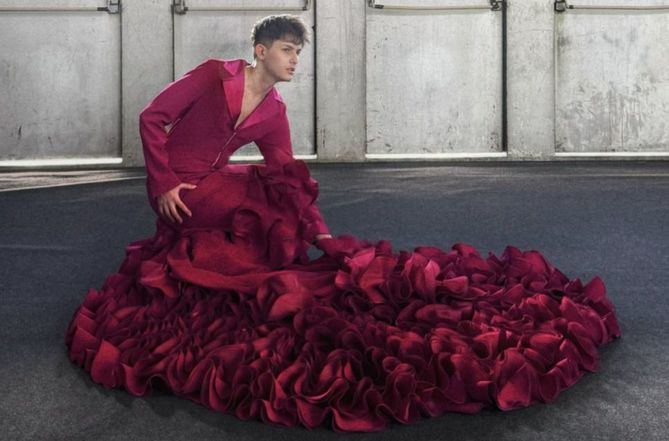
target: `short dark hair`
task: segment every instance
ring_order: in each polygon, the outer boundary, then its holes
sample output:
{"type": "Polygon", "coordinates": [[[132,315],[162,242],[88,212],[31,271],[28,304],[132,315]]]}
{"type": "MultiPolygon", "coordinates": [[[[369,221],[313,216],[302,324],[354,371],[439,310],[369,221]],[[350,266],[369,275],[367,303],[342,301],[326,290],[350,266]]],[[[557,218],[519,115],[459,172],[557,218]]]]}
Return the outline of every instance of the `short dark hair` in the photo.
{"type": "Polygon", "coordinates": [[[299,16],[290,14],[279,14],[266,16],[255,23],[251,33],[251,39],[253,46],[253,57],[256,58],[255,50],[255,46],[260,43],[269,48],[275,40],[282,39],[295,43],[297,45],[303,45],[310,42],[308,35],[308,28],[299,16]]]}

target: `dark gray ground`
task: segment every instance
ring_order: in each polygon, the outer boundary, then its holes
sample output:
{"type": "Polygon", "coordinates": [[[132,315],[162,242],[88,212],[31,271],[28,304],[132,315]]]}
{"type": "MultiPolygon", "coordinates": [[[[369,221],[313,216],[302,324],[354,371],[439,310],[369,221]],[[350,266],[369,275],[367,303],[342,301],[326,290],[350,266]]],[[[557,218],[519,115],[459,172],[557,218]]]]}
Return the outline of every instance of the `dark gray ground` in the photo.
{"type": "Polygon", "coordinates": [[[456,241],[470,243],[485,257],[489,250],[499,256],[507,244],[540,251],[570,278],[580,277],[584,283],[600,274],[616,308],[623,337],[602,348],[602,367],[598,373],[588,373],[554,402],[508,412],[487,409],[476,415],[449,414],[408,426],[396,424],[384,432],[341,435],[328,429],[279,428],[257,421],[241,421],[161,391],[138,399],[121,390],[106,390],[92,382],[86,373],[68,360],[63,337],[67,324],[89,287],[100,287],[107,274],[116,271],[124,256],[125,244],[154,234],[154,214],[147,203],[143,177],[135,171],[121,173],[136,179],[0,193],[0,246],[2,250],[0,320],[0,438],[15,440],[142,440],[146,439],[183,440],[337,439],[524,440],[669,440],[669,324],[669,163],[485,163],[461,165],[387,164],[309,164],[313,175],[321,184],[320,208],[334,235],[349,234],[373,240],[390,239],[396,251],[431,244],[448,250],[456,241]]]}

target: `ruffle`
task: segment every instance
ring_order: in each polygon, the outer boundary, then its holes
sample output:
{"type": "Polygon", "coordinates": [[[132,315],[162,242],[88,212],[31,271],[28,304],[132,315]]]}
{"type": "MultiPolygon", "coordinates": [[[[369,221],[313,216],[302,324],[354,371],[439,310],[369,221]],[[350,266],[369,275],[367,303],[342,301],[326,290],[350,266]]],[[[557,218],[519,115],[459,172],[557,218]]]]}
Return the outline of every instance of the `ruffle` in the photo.
{"type": "Polygon", "coordinates": [[[276,167],[268,167],[264,164],[236,165],[214,172],[194,182],[198,188],[194,190],[183,190],[182,199],[193,213],[193,219],[183,215],[184,224],[176,224],[164,219],[164,226],[177,230],[180,237],[177,247],[182,251],[174,265],[184,264],[183,271],[202,269],[224,274],[268,271],[281,268],[294,262],[307,262],[311,236],[304,214],[316,201],[318,194],[318,183],[311,177],[305,162],[301,160],[293,160],[276,167]],[[240,255],[221,248],[232,248],[240,255]],[[227,261],[230,256],[235,262],[227,261]]]}
{"type": "Polygon", "coordinates": [[[298,228],[299,213],[310,201],[299,166],[285,174],[254,167],[244,200],[239,204],[231,232],[216,227],[175,229],[158,218],[155,236],[129,244],[119,271],[109,276],[100,290],[90,289],[69,324],[65,339],[70,359],[90,373],[91,379],[107,388],[123,388],[137,397],[150,393],[155,385],[165,386],[176,395],[242,419],[259,419],[272,424],[313,428],[325,424],[340,432],[381,430],[394,421],[407,424],[448,412],[475,413],[486,407],[509,410],[552,401],[586,372],[599,370],[598,347],[621,335],[614,308],[598,275],[585,284],[579,279],[570,280],[536,250],[522,251],[508,244],[499,258],[491,252],[484,259],[470,244],[456,243],[448,250],[424,246],[394,252],[389,241],[370,242],[347,234],[333,238],[337,251],[309,261],[298,228]],[[258,217],[257,206],[275,207],[278,211],[258,217]]]}

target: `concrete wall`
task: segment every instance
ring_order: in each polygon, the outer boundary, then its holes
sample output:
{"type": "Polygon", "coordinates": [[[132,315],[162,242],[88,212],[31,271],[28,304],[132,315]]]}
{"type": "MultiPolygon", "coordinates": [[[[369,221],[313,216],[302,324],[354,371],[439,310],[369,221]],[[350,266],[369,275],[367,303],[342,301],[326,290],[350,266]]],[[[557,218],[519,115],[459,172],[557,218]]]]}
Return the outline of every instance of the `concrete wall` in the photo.
{"type": "MultiPolygon", "coordinates": [[[[507,146],[501,144],[502,122],[502,20],[500,11],[478,10],[431,11],[372,9],[366,0],[312,0],[305,22],[313,24],[313,63],[308,63],[309,92],[315,102],[295,108],[291,120],[297,151],[316,151],[318,161],[428,160],[433,161],[469,160],[654,159],[669,158],[669,70],[665,69],[669,48],[663,31],[669,26],[669,9],[647,10],[572,10],[556,14],[552,0],[514,0],[507,2],[507,146]],[[301,124],[301,118],[313,118],[314,123],[301,124]]],[[[108,76],[120,90],[120,149],[124,166],[144,165],[138,130],[138,113],[149,100],[184,69],[175,60],[192,59],[173,39],[178,16],[173,18],[168,0],[123,0],[119,32],[109,31],[120,40],[120,71],[108,76]]],[[[19,101],[31,99],[10,94],[13,57],[20,56],[6,47],[1,51],[0,93],[19,101]]],[[[417,5],[489,5],[486,0],[393,0],[392,4],[417,5]]],[[[235,33],[232,48],[242,48],[254,17],[281,12],[270,9],[244,14],[248,31],[235,33]]],[[[26,148],[16,143],[16,127],[7,125],[1,133],[4,149],[26,148]]],[[[608,0],[608,5],[669,5],[668,0],[608,0]]],[[[298,5],[304,0],[256,0],[253,5],[298,5]]],[[[212,53],[208,46],[201,51],[222,58],[238,57],[238,53],[212,53]]],[[[19,116],[2,107],[1,120],[8,121],[19,116]]],[[[187,0],[187,5],[217,4],[213,1],[187,0]]],[[[43,137],[59,129],[46,123],[43,137]]],[[[304,102],[310,98],[297,94],[293,101],[304,102]]],[[[599,4],[594,0],[577,0],[584,5],[599,4]]],[[[0,18],[5,25],[13,20],[4,14],[0,18]]],[[[2,36],[14,32],[5,26],[2,36]]]]}

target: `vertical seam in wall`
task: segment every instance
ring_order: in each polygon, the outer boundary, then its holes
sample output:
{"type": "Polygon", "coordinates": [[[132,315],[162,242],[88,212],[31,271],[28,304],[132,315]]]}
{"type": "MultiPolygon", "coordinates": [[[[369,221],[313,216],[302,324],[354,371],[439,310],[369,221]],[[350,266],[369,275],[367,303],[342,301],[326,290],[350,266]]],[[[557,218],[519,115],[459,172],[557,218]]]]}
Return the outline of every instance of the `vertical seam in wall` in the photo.
{"type": "Polygon", "coordinates": [[[313,52],[314,79],[313,94],[313,127],[314,129],[312,134],[313,138],[312,140],[314,148],[314,153],[316,157],[317,162],[320,155],[320,149],[318,143],[318,133],[319,129],[318,124],[318,71],[317,56],[318,58],[317,43],[317,1],[315,0],[313,2],[312,24],[313,52]]]}
{"type": "Polygon", "coordinates": [[[552,47],[553,61],[552,65],[553,75],[552,74],[553,82],[553,101],[551,105],[553,124],[553,135],[552,156],[555,156],[557,144],[557,81],[557,65],[558,61],[556,39],[557,28],[556,21],[556,14],[554,10],[552,14],[552,24],[553,32],[552,47]]]}
{"type": "Polygon", "coordinates": [[[368,6],[365,2],[363,18],[363,60],[362,65],[363,73],[362,71],[363,82],[363,132],[363,161],[366,162],[366,155],[368,152],[368,117],[367,74],[368,70],[367,59],[368,23],[367,18],[368,6]]]}
{"type": "Polygon", "coordinates": [[[119,127],[118,131],[119,141],[119,147],[118,151],[121,158],[121,166],[124,165],[126,158],[124,142],[123,136],[124,134],[123,126],[124,122],[124,105],[123,82],[123,9],[124,3],[121,1],[118,6],[119,10],[119,34],[120,38],[119,45],[119,85],[120,89],[119,98],[119,127]]]}
{"type": "Polygon", "coordinates": [[[507,0],[502,0],[501,4],[502,10],[501,24],[502,30],[502,107],[501,111],[502,113],[502,150],[508,154],[508,126],[507,103],[508,99],[507,82],[507,0]]]}
{"type": "Polygon", "coordinates": [[[172,42],[171,59],[172,81],[176,80],[175,75],[175,18],[175,10],[174,1],[172,0],[172,3],[170,7],[171,21],[171,30],[172,42]]]}

